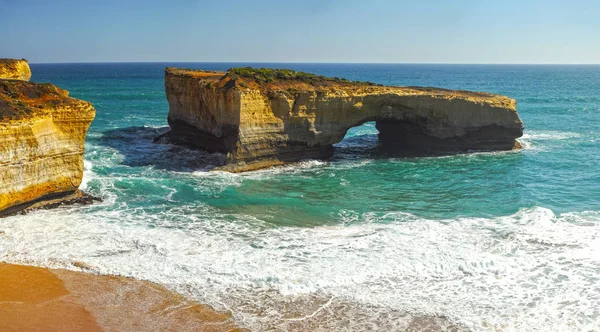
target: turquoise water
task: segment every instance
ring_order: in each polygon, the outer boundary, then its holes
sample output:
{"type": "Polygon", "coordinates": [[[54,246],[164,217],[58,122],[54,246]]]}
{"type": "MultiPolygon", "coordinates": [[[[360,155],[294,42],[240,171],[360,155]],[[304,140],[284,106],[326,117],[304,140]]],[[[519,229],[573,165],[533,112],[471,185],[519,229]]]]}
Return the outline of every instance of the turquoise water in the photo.
{"type": "Polygon", "coordinates": [[[168,65],[217,70],[248,64],[205,63],[153,64],[32,64],[33,81],[50,82],[69,90],[72,96],[93,102],[98,112],[87,138],[83,189],[104,199],[103,203],[88,207],[70,207],[0,220],[0,227],[6,233],[0,240],[3,260],[72,268],[75,261],[85,262],[95,272],[126,275],[155,281],[221,309],[231,309],[239,323],[257,330],[311,328],[362,330],[371,329],[402,329],[414,315],[442,316],[460,326],[474,330],[587,330],[600,327],[600,113],[600,66],[281,64],[260,64],[393,85],[417,85],[493,92],[515,97],[525,128],[522,151],[482,153],[422,158],[385,158],[375,153],[377,130],[372,122],[350,130],[330,161],[306,161],[295,165],[240,174],[207,171],[223,157],[175,146],[151,144],[154,137],[165,132],[168,107],[164,93],[163,69],[168,65]]]}

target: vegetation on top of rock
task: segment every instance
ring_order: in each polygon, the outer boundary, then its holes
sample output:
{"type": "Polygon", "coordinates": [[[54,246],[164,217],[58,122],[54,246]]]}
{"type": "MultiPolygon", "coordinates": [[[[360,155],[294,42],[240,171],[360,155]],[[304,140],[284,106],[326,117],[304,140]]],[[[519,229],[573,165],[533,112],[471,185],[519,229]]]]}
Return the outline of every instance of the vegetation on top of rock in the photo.
{"type": "Polygon", "coordinates": [[[5,58],[0,58],[0,63],[10,63],[18,61],[23,61],[27,62],[27,59],[23,58],[21,59],[5,58]]]}
{"type": "Polygon", "coordinates": [[[238,77],[241,77],[253,79],[260,83],[271,83],[277,80],[281,80],[300,81],[312,85],[322,83],[332,82],[336,83],[359,84],[377,85],[372,82],[351,81],[344,78],[333,77],[333,78],[320,75],[287,69],[256,68],[250,67],[242,67],[240,68],[232,68],[228,70],[227,74],[234,79],[238,77]]]}
{"type": "Polygon", "coordinates": [[[64,106],[72,104],[78,101],[68,97],[68,91],[59,88],[49,83],[33,83],[25,81],[11,80],[0,79],[0,120],[8,118],[18,119],[36,113],[55,108],[59,104],[64,106]]]}

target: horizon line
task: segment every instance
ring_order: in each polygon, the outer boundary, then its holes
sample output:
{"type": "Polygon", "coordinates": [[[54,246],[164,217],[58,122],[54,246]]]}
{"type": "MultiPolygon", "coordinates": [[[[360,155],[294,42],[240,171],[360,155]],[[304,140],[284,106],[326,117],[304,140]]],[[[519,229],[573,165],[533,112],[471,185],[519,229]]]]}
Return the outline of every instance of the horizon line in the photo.
{"type": "Polygon", "coordinates": [[[28,62],[31,64],[128,64],[175,63],[208,63],[217,64],[221,63],[242,64],[345,64],[354,65],[358,64],[379,65],[538,65],[542,66],[547,65],[574,65],[595,66],[600,65],[600,63],[475,63],[443,62],[300,62],[294,61],[290,62],[280,61],[202,61],[76,61],[74,62],[28,62]]]}

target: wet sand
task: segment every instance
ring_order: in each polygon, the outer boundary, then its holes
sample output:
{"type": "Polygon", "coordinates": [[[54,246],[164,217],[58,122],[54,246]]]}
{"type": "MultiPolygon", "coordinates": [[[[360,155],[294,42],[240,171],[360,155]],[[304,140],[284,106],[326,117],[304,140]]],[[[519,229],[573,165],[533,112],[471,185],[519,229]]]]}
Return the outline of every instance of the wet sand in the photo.
{"type": "Polygon", "coordinates": [[[235,325],[230,313],[218,312],[208,306],[191,301],[158,285],[149,282],[114,276],[102,276],[70,271],[0,263],[0,331],[244,331],[235,325]]]}

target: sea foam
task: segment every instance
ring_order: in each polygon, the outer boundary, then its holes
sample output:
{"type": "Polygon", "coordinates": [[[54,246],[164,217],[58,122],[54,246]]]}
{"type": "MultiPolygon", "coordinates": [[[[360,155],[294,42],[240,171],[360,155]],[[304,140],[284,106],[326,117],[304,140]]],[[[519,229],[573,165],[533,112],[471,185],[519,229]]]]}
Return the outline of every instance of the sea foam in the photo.
{"type": "MultiPolygon", "coordinates": [[[[259,330],[280,327],[287,317],[305,317],[305,323],[332,327],[336,318],[326,309],[313,313],[332,298],[330,305],[355,309],[356,320],[371,311],[374,316],[387,315],[397,318],[427,316],[444,317],[459,326],[476,330],[556,330],[592,328],[599,313],[597,278],[600,267],[600,223],[597,210],[556,215],[551,210],[541,207],[523,209],[512,215],[493,218],[463,218],[436,221],[401,212],[344,214],[355,221],[347,225],[306,228],[285,227],[275,228],[261,227],[261,221],[248,216],[245,221],[229,222],[227,216],[208,206],[177,207],[152,216],[141,211],[106,211],[72,207],[5,219],[1,222],[1,259],[10,262],[76,269],[76,261],[92,272],[129,276],[157,282],[221,309],[232,309],[239,321],[259,330]],[[306,304],[307,311],[286,306],[289,302],[300,301],[306,304]]],[[[379,328],[393,328],[392,321],[369,321],[379,328]]]]}

